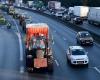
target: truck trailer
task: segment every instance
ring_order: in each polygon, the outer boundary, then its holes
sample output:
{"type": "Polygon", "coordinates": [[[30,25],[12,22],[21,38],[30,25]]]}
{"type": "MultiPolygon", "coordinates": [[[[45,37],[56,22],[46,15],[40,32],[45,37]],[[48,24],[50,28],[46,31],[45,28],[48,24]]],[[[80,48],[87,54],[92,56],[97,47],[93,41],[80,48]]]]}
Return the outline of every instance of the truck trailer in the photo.
{"type": "Polygon", "coordinates": [[[31,24],[27,24],[26,27],[26,68],[29,73],[31,71],[32,72],[36,71],[45,70],[49,72],[53,72],[53,60],[52,49],[49,33],[49,28],[47,24],[43,23],[36,23],[31,24]]]}
{"type": "Polygon", "coordinates": [[[57,9],[61,8],[61,2],[57,1],[49,1],[48,4],[48,8],[51,9],[57,9]]]}
{"type": "Polygon", "coordinates": [[[79,17],[83,19],[86,19],[89,11],[89,7],[85,6],[75,6],[74,5],[73,14],[75,17],[79,17]]]}
{"type": "Polygon", "coordinates": [[[91,7],[88,14],[88,22],[89,24],[100,25],[100,7],[91,7]]]}

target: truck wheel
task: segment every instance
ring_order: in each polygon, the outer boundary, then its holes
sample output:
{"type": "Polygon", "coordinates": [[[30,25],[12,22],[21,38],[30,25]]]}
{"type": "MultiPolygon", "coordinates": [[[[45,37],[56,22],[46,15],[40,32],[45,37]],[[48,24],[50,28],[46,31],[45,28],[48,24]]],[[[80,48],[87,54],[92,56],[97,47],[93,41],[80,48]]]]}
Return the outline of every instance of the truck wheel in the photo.
{"type": "Polygon", "coordinates": [[[48,60],[48,69],[47,67],[48,71],[48,72],[52,73],[53,71],[53,59],[51,58],[49,59],[48,60]]]}
{"type": "Polygon", "coordinates": [[[52,65],[48,65],[48,72],[51,73],[53,72],[53,63],[52,65]]]}
{"type": "Polygon", "coordinates": [[[28,73],[33,73],[33,68],[31,68],[27,67],[26,70],[28,73]]]}
{"type": "Polygon", "coordinates": [[[28,51],[30,50],[26,49],[25,50],[26,55],[30,52],[28,51]]]}
{"type": "Polygon", "coordinates": [[[93,22],[89,20],[88,21],[89,24],[93,24],[93,22]]]}
{"type": "Polygon", "coordinates": [[[66,57],[67,59],[67,63],[70,63],[69,59],[66,57]]]}
{"type": "Polygon", "coordinates": [[[88,23],[91,24],[91,23],[88,19],[88,23]]]}
{"type": "Polygon", "coordinates": [[[76,39],[77,44],[79,44],[79,41],[76,39]]]}

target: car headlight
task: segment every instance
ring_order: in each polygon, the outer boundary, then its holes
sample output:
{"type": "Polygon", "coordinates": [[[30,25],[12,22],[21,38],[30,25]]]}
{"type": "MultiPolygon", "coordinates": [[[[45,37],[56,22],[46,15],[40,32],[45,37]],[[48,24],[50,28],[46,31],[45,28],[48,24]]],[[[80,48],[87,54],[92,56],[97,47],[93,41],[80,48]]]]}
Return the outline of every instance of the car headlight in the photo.
{"type": "Polygon", "coordinates": [[[77,60],[72,58],[71,60],[72,62],[77,60]]]}
{"type": "Polygon", "coordinates": [[[76,61],[73,61],[73,63],[76,63],[76,61]]]}
{"type": "Polygon", "coordinates": [[[87,58],[83,60],[88,61],[90,60],[87,58]]]}
{"type": "Polygon", "coordinates": [[[79,40],[82,42],[84,42],[84,40],[82,39],[79,40]]]}

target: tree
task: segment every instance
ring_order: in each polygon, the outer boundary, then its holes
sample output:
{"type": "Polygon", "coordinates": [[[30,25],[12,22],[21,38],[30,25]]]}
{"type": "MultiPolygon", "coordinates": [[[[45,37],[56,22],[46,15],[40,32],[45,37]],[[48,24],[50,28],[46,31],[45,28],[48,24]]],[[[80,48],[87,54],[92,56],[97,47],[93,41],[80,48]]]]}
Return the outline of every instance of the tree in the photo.
{"type": "MultiPolygon", "coordinates": [[[[62,5],[67,7],[71,6],[75,6],[78,5],[76,6],[80,5],[78,6],[82,5],[93,6],[99,6],[100,8],[100,0],[55,0],[57,1],[61,1],[62,5]]],[[[46,4],[44,5],[47,5],[48,1],[52,1],[50,0],[40,0],[42,1],[46,4]]],[[[25,2],[26,2],[30,0],[22,0],[25,2]]]]}

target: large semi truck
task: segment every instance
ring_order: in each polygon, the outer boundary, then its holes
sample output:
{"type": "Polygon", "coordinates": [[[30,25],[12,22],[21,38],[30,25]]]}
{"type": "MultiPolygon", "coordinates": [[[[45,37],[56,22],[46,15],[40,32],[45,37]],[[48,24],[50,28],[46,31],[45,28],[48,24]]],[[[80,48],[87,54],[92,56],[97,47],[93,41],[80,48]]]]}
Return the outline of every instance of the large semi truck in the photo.
{"type": "Polygon", "coordinates": [[[39,70],[45,70],[51,72],[53,71],[53,60],[52,49],[51,42],[49,34],[49,28],[47,24],[43,23],[39,23],[35,24],[27,24],[26,27],[26,68],[28,72],[32,71],[33,72],[39,70]]]}
{"type": "Polygon", "coordinates": [[[100,7],[91,7],[88,14],[88,22],[89,24],[100,25],[100,7]]]}

